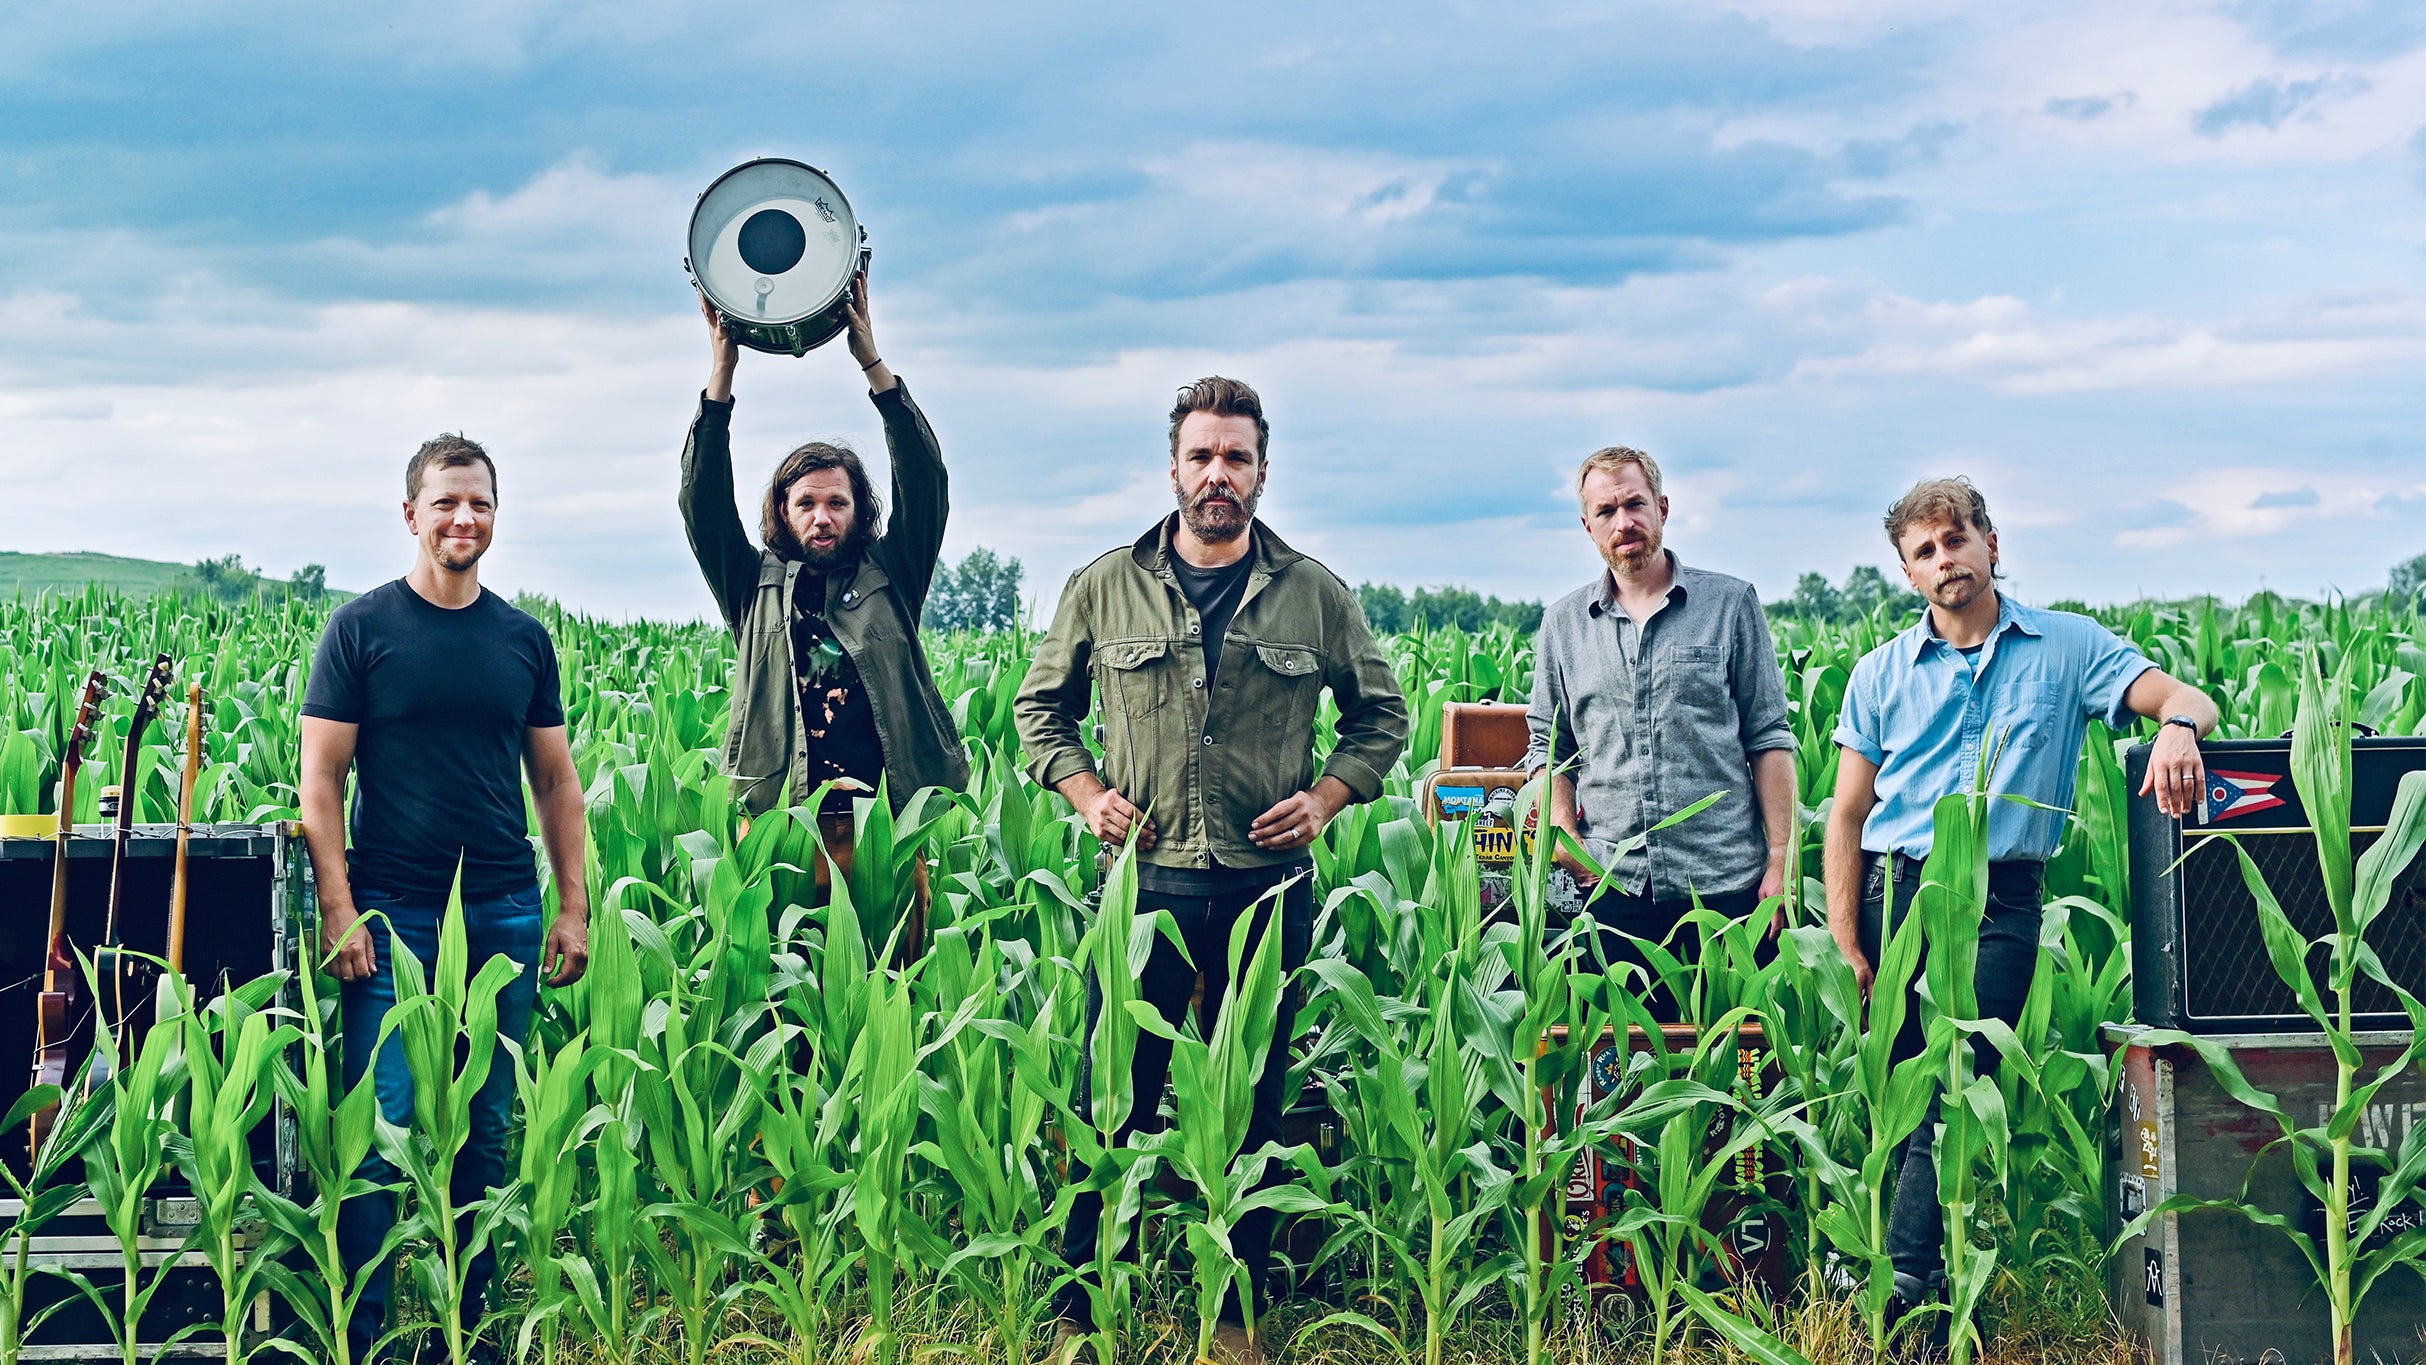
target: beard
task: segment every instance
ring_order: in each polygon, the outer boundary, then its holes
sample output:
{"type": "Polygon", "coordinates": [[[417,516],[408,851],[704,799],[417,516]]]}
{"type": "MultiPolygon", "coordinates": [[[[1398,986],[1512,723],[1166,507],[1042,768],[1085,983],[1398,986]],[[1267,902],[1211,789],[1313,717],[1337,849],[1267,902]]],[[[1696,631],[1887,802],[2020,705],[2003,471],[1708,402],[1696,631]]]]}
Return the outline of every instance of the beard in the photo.
{"type": "Polygon", "coordinates": [[[1177,498],[1183,523],[1199,540],[1209,543],[1227,543],[1245,532],[1251,523],[1260,500],[1260,488],[1252,488],[1239,499],[1233,500],[1226,491],[1210,490],[1192,497],[1183,492],[1177,498]]]}
{"type": "Polygon", "coordinates": [[[849,561],[859,553],[863,538],[860,528],[856,524],[840,536],[831,548],[821,550],[793,535],[795,556],[806,570],[821,573],[829,571],[849,561]]]}
{"type": "Polygon", "coordinates": [[[1624,575],[1640,573],[1656,563],[1663,552],[1664,534],[1658,530],[1651,530],[1633,542],[1612,546],[1604,546],[1602,552],[1603,560],[1613,572],[1624,575]]]}

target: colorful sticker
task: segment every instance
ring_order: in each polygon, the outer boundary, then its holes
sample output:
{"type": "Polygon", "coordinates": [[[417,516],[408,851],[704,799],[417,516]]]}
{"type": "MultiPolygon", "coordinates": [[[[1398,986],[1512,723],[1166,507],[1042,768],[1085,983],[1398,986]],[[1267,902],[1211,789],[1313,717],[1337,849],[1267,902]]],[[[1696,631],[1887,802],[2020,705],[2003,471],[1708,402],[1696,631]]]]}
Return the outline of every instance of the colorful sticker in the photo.
{"type": "Polygon", "coordinates": [[[1485,789],[1481,787],[1452,786],[1435,786],[1434,794],[1442,818],[1458,819],[1469,816],[1482,809],[1487,802],[1485,789]]]}
{"type": "Polygon", "coordinates": [[[2288,783],[2288,778],[2279,774],[2256,774],[2210,769],[2207,775],[2207,785],[2201,819],[2206,824],[2236,818],[2287,805],[2283,799],[2272,794],[2272,788],[2279,782],[2288,783]]]}

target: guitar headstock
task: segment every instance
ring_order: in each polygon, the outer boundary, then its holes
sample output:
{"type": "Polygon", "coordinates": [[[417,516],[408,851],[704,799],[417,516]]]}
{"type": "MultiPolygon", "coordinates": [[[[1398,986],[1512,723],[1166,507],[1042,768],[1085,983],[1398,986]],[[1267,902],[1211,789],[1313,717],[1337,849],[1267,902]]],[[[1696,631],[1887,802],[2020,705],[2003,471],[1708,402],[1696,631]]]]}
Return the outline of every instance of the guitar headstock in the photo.
{"type": "Polygon", "coordinates": [[[106,676],[99,670],[93,670],[86,681],[67,743],[62,754],[63,771],[72,775],[82,764],[86,751],[94,737],[94,725],[107,690],[106,676]]]}
{"type": "Polygon", "coordinates": [[[170,655],[163,653],[156,657],[148,672],[139,694],[129,731],[129,751],[133,750],[143,732],[159,715],[174,673],[174,662],[170,655]]]}

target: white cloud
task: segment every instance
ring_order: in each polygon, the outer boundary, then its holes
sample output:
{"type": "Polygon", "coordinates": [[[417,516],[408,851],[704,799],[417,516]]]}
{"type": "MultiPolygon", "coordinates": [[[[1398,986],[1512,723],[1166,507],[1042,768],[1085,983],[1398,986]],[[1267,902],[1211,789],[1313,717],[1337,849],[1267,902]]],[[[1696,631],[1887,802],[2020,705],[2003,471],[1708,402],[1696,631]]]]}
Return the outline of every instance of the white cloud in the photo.
{"type": "MultiPolygon", "coordinates": [[[[2178,546],[2248,545],[2256,541],[2301,533],[2363,537],[2362,527],[2390,519],[2384,506],[2389,500],[2426,498],[2426,479],[2319,478],[2295,459],[2273,467],[2232,467],[2210,470],[2166,488],[2163,497],[2187,510],[2188,516],[2173,524],[2122,531],[2112,538],[2117,547],[2158,551],[2178,546]]],[[[2400,545],[2395,541],[2386,546],[2387,563],[2400,545]]],[[[2354,589],[2370,579],[2344,585],[2354,589]]]]}

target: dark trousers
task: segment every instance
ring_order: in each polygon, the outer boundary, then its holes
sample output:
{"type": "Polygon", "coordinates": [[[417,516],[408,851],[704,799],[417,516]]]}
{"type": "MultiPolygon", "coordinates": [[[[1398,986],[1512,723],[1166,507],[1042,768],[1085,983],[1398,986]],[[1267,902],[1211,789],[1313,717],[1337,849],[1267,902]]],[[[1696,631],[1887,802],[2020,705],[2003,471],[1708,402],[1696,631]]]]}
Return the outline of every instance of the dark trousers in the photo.
{"type": "MultiPolygon", "coordinates": [[[[386,920],[369,931],[377,966],[371,977],[341,985],[341,1073],[348,1090],[370,1072],[376,1046],[376,1091],[381,1112],[391,1124],[411,1126],[416,1082],[399,1033],[378,1044],[382,1022],[397,1001],[391,939],[402,939],[428,971],[435,970],[446,897],[414,899],[357,886],[353,899],[366,917],[377,911],[386,920]]],[[[468,969],[474,975],[493,955],[502,954],[524,966],[497,996],[497,1037],[521,1043],[527,1034],[536,999],[544,935],[542,890],[536,884],[495,899],[467,900],[463,907],[468,969]]],[[[470,1110],[469,1139],[456,1157],[450,1195],[460,1207],[507,1183],[507,1138],[517,1086],[511,1058],[500,1048],[470,1110]]],[[[383,1192],[345,1200],[339,1211],[338,1242],[348,1273],[356,1273],[375,1258],[398,1217],[397,1195],[383,1192]]],[[[353,1338],[357,1360],[387,1327],[391,1274],[384,1268],[372,1276],[345,1328],[353,1338]]],[[[493,1251],[484,1248],[468,1263],[464,1322],[475,1324],[496,1262],[493,1251]]],[[[382,1185],[400,1179],[398,1170],[374,1148],[359,1170],[362,1178],[382,1185]]],[[[469,1239],[473,1219],[468,1214],[458,1219],[457,1236],[469,1239]]]]}
{"type": "MultiPolygon", "coordinates": [[[[1136,911],[1142,918],[1166,910],[1174,917],[1196,966],[1190,967],[1166,939],[1158,938],[1139,982],[1140,994],[1176,1029],[1181,1028],[1192,999],[1198,999],[1199,1030],[1208,1037],[1229,988],[1228,952],[1231,931],[1239,915],[1252,909],[1255,919],[1240,966],[1248,964],[1271,923],[1273,903],[1256,890],[1213,896],[1175,896],[1140,889],[1136,911]]],[[[1282,1118],[1291,1098],[1286,1089],[1296,1010],[1293,990],[1283,987],[1265,1068],[1255,1086],[1242,1152],[1251,1153],[1282,1138],[1282,1118]]],[[[1117,1141],[1126,1146],[1134,1135],[1162,1130],[1160,1103],[1170,1067],[1171,1043],[1140,1030],[1130,1072],[1135,1103],[1117,1141]]],[[[1232,1249],[1246,1267],[1259,1316],[1265,1306],[1275,1216],[1266,1209],[1243,1214],[1231,1230],[1232,1249]]],[[[1311,877],[1298,879],[1280,898],[1282,972],[1294,972],[1308,957],[1313,916],[1311,877]]],[[[1076,1198],[1065,1228],[1062,1252],[1065,1262],[1082,1271],[1093,1261],[1099,1244],[1100,1196],[1089,1191],[1076,1198]]],[[[1072,1283],[1058,1294],[1055,1308],[1064,1319],[1091,1322],[1092,1307],[1083,1286],[1072,1283]]],[[[1090,1037],[1103,1008],[1099,985],[1090,975],[1086,1026],[1090,1037]]],[[[1267,1169],[1259,1188],[1282,1183],[1289,1168],[1277,1164],[1267,1169]]],[[[1234,1288],[1222,1309],[1225,1320],[1241,1319],[1234,1288]]],[[[1077,1107],[1082,1113],[1091,1101],[1083,1074],[1077,1107]]]]}
{"type": "MultiPolygon", "coordinates": [[[[1651,978],[1643,999],[1654,1021],[1661,1023],[1683,1023],[1681,1004],[1656,974],[1635,939],[1658,943],[1668,939],[1696,904],[1691,898],[1653,899],[1649,894],[1631,895],[1608,889],[1589,901],[1587,909],[1600,928],[1583,944],[1587,960],[1610,970],[1623,963],[1636,964],[1651,978]]],[[[1760,903],[1757,885],[1739,892],[1701,897],[1701,907],[1734,921],[1752,913],[1760,903]]],[[[1669,952],[1687,965],[1699,960],[1702,938],[1699,927],[1688,927],[1666,946],[1669,952]]],[[[1763,937],[1758,960],[1765,963],[1776,953],[1774,941],[1763,937]]]]}
{"type": "MultiPolygon", "coordinates": [[[[1981,1016],[2017,1025],[2035,975],[2043,893],[2043,865],[2036,862],[1991,863],[1987,905],[1975,961],[1974,984],[1981,1016]]],[[[1940,1116],[1939,1099],[1933,1098],[1922,1124],[1903,1144],[1889,1224],[1888,1249],[1901,1289],[1908,1295],[1942,1285],[1944,1228],[1934,1153],[1935,1128],[1940,1116]]],[[[1892,898],[1895,923],[1902,923],[1921,884],[1921,862],[1900,854],[1871,857],[1867,866],[1860,933],[1864,954],[1875,968],[1882,952],[1886,908],[1892,898]]],[[[1926,1046],[1918,989],[1923,969],[1916,969],[1906,1002],[1907,1014],[1890,1053],[1898,1065],[1920,1055],[1926,1046]]],[[[1992,1046],[1976,1038],[1973,1043],[1977,1074],[1993,1074],[2000,1058],[1992,1046]]]]}

